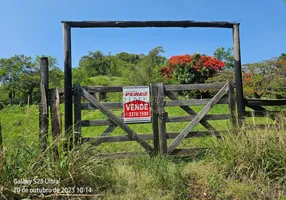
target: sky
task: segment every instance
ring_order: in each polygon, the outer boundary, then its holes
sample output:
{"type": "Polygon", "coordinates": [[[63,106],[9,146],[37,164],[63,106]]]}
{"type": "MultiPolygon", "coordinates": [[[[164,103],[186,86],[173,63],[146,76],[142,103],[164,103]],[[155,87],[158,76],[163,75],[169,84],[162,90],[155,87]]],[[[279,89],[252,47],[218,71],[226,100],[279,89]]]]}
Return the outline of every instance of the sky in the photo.
{"type": "MultiPolygon", "coordinates": [[[[286,3],[282,0],[240,0],[234,1],[226,0],[110,0],[5,0],[0,0],[0,17],[1,21],[0,38],[0,58],[6,58],[16,55],[23,54],[27,56],[46,55],[56,57],[60,66],[63,70],[63,31],[61,21],[86,21],[90,20],[97,21],[118,20],[122,21],[151,20],[183,20],[206,21],[227,21],[240,23],[241,57],[243,63],[257,62],[275,57],[286,51],[286,3]]],[[[107,55],[122,52],[146,54],[154,47],[162,46],[165,51],[162,55],[169,57],[174,55],[191,54],[198,52],[210,55],[219,47],[231,48],[233,44],[231,29],[208,28],[131,28],[126,29],[114,28],[107,29],[72,29],[72,66],[76,68],[81,57],[87,55],[89,51],[101,51],[107,55]]]]}

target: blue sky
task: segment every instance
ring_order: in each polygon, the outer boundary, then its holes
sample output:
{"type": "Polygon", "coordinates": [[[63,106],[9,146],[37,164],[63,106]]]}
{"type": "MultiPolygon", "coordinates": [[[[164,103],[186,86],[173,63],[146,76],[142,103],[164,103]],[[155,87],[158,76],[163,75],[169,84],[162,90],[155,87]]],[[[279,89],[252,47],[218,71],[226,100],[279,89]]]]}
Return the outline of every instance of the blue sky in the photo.
{"type": "MultiPolygon", "coordinates": [[[[56,57],[62,69],[63,63],[63,37],[61,21],[68,20],[183,20],[208,21],[221,21],[240,22],[242,63],[259,61],[275,57],[286,51],[286,4],[281,0],[241,0],[237,1],[225,0],[120,0],[26,0],[1,0],[0,7],[1,30],[0,35],[0,58],[4,58],[19,54],[30,56],[41,55],[50,55],[56,57]]],[[[201,28],[141,28],[139,29],[72,29],[72,63],[75,68],[81,56],[85,55],[90,51],[100,50],[107,55],[109,51],[113,54],[120,52],[141,53],[147,54],[152,48],[162,45],[165,51],[164,55],[168,57],[174,55],[199,52],[211,55],[217,47],[232,47],[232,40],[231,29],[201,28]]]]}

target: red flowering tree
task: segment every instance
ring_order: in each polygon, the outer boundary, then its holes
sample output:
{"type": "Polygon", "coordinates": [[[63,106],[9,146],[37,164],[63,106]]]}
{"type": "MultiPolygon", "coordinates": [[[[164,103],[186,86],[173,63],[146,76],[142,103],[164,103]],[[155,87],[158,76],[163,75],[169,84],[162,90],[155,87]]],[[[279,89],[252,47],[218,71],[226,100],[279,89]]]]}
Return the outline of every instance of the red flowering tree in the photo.
{"type": "Polygon", "coordinates": [[[218,72],[222,70],[225,66],[224,62],[214,57],[203,55],[197,53],[192,55],[186,54],[184,55],[172,56],[169,61],[167,66],[163,67],[160,71],[160,74],[164,76],[166,80],[167,79],[175,79],[179,84],[183,84],[204,83],[209,78],[214,76],[218,72]]]}
{"type": "Polygon", "coordinates": [[[178,83],[182,84],[203,83],[209,78],[214,76],[218,72],[222,70],[226,66],[222,61],[210,56],[202,55],[197,53],[189,56],[189,54],[184,55],[172,56],[169,61],[167,66],[163,67],[159,73],[167,79],[176,79],[178,83]]]}

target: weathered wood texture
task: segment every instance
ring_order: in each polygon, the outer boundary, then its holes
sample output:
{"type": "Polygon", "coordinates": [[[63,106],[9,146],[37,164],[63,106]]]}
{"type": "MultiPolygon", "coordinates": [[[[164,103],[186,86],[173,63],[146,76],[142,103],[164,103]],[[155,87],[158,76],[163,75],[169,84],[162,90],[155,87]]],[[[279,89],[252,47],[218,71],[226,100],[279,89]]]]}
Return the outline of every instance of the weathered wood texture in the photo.
{"type": "Polygon", "coordinates": [[[203,84],[190,84],[174,85],[165,85],[164,87],[165,91],[173,91],[192,90],[209,90],[214,89],[212,90],[218,89],[218,90],[222,88],[224,85],[224,83],[218,84],[210,83],[207,83],[203,84]]]}
{"type": "MultiPolygon", "coordinates": [[[[103,131],[104,132],[100,134],[100,137],[103,137],[108,136],[114,131],[117,126],[117,125],[113,123],[111,124],[103,131]]],[[[93,144],[95,145],[99,145],[101,143],[99,138],[98,140],[97,138],[97,141],[94,141],[93,144]]],[[[118,117],[121,118],[123,117],[123,113],[118,117]]]]}
{"type": "Polygon", "coordinates": [[[267,117],[272,116],[274,117],[280,115],[286,116],[286,111],[276,111],[260,110],[255,110],[251,111],[246,111],[245,114],[246,117],[267,117]]]}
{"type": "MultiPolygon", "coordinates": [[[[224,85],[216,96],[212,99],[190,100],[179,100],[171,91],[178,91],[174,87],[169,91],[165,91],[166,87],[161,83],[154,83],[150,85],[151,97],[151,108],[152,122],[144,122],[147,123],[152,123],[152,128],[153,134],[137,134],[124,123],[123,119],[123,115],[117,117],[110,111],[107,109],[122,108],[123,106],[122,102],[100,102],[86,90],[82,88],[80,89],[84,98],[85,98],[91,103],[86,103],[84,104],[80,102],[79,87],[75,86],[74,90],[75,100],[74,98],[75,108],[75,112],[81,112],[82,108],[97,109],[107,116],[108,119],[92,120],[80,120],[80,118],[75,115],[75,119],[78,118],[78,122],[80,122],[80,127],[97,126],[108,126],[100,136],[92,138],[87,138],[79,136],[81,139],[81,143],[88,142],[96,146],[105,143],[119,142],[136,141],[144,147],[149,152],[174,155],[182,155],[190,150],[177,150],[175,146],[172,151],[168,150],[167,139],[173,139],[178,140],[182,135],[182,133],[167,133],[166,123],[172,123],[189,122],[194,123],[190,126],[195,126],[197,123],[201,123],[209,131],[192,131],[192,127],[187,130],[184,130],[184,137],[178,141],[178,145],[183,138],[202,137],[213,135],[218,136],[227,130],[217,130],[208,123],[207,120],[232,120],[235,114],[234,111],[230,111],[230,114],[206,114],[215,104],[229,104],[229,108],[233,108],[235,101],[233,93],[233,87],[231,81],[224,85]],[[165,109],[168,106],[180,106],[188,115],[186,116],[169,116],[165,109]],[[110,135],[116,127],[120,127],[128,135],[110,136],[110,135]],[[206,107],[198,114],[188,106],[193,106],[194,105],[206,105],[206,107]],[[149,140],[153,140],[154,148],[152,148],[146,141],[149,140]],[[165,95],[172,100],[167,101],[165,99],[165,95]]],[[[108,87],[108,91],[114,91],[112,87],[108,87]]],[[[93,91],[99,92],[100,91],[93,87],[93,91]]],[[[104,87],[100,87],[102,92],[104,87]]],[[[203,88],[200,83],[200,88],[203,88]]]]}
{"type": "Polygon", "coordinates": [[[77,147],[78,146],[80,145],[81,131],[81,95],[81,89],[80,85],[75,85],[74,88],[74,143],[77,147]]]}
{"type": "Polygon", "coordinates": [[[60,109],[60,99],[58,91],[58,89],[52,89],[50,95],[50,104],[51,120],[52,130],[52,134],[53,148],[52,146],[54,159],[55,162],[59,161],[59,155],[58,146],[59,140],[62,134],[62,123],[60,109]]]}
{"type": "Polygon", "coordinates": [[[201,27],[222,28],[232,28],[236,23],[221,21],[204,22],[189,20],[184,20],[180,21],[63,21],[61,22],[67,24],[70,26],[74,28],[125,28],[156,27],[180,27],[184,28],[193,27],[201,27]]]}
{"type": "Polygon", "coordinates": [[[157,100],[158,117],[159,129],[160,147],[160,152],[162,155],[167,154],[167,149],[168,149],[167,145],[167,141],[166,132],[167,134],[166,127],[166,121],[167,113],[165,112],[164,99],[165,95],[164,86],[162,83],[157,83],[158,93],[157,92],[157,97],[155,97],[157,100]]]}
{"type": "Polygon", "coordinates": [[[228,85],[229,83],[229,90],[228,94],[229,98],[227,99],[229,99],[229,103],[230,117],[230,121],[232,126],[232,130],[236,130],[237,128],[236,114],[235,99],[234,89],[234,85],[232,81],[233,80],[229,80],[228,85]]]}
{"type": "Polygon", "coordinates": [[[245,109],[243,92],[242,73],[241,60],[240,43],[239,24],[234,24],[233,27],[233,38],[234,58],[235,75],[236,95],[237,103],[238,117],[238,121],[240,127],[243,123],[243,120],[245,109]]]}
{"type": "Polygon", "coordinates": [[[45,151],[48,145],[47,142],[48,135],[49,121],[48,116],[49,118],[48,106],[48,102],[47,100],[49,95],[48,90],[49,92],[49,79],[48,70],[49,72],[48,65],[49,65],[47,57],[42,57],[40,60],[40,72],[41,76],[40,87],[41,96],[40,105],[39,111],[40,109],[39,132],[39,140],[40,146],[43,152],[45,151]]]}
{"type": "MultiPolygon", "coordinates": [[[[97,145],[101,143],[108,143],[121,142],[125,142],[134,141],[125,135],[120,135],[118,136],[102,136],[90,138],[91,137],[83,137],[82,139],[82,143],[89,142],[89,143],[97,145]]],[[[214,132],[210,131],[190,131],[186,137],[186,138],[201,137],[212,136],[214,132]]],[[[139,135],[142,139],[147,140],[154,140],[154,135],[152,134],[141,134],[139,135]]],[[[166,138],[169,139],[174,139],[181,133],[166,133],[166,138]]],[[[224,130],[222,131],[219,132],[225,133],[228,131],[226,130],[224,130]]]]}
{"type": "Polygon", "coordinates": [[[212,99],[198,114],[189,124],[174,140],[170,145],[168,148],[168,153],[172,153],[172,152],[182,141],[194,127],[197,123],[198,124],[201,120],[210,110],[223,96],[224,95],[228,92],[229,88],[229,84],[227,83],[212,99]]]}
{"type": "Polygon", "coordinates": [[[158,92],[158,87],[156,83],[151,83],[150,85],[151,91],[150,89],[151,95],[151,116],[152,122],[153,140],[154,154],[159,154],[160,152],[160,146],[159,125],[159,115],[157,107],[159,106],[157,106],[158,100],[157,102],[158,92]]]}
{"type": "Polygon", "coordinates": [[[69,24],[65,23],[63,24],[64,40],[64,91],[65,99],[64,97],[65,105],[65,130],[66,140],[64,146],[64,150],[66,151],[72,147],[72,134],[73,118],[72,97],[73,93],[72,88],[72,60],[71,55],[72,57],[71,48],[71,28],[69,24]]]}
{"type": "MultiPolygon", "coordinates": [[[[101,126],[114,125],[114,124],[111,119],[104,120],[104,119],[102,120],[83,120],[81,121],[81,125],[82,127],[97,126],[101,126]]],[[[184,116],[172,116],[170,117],[166,114],[164,118],[165,122],[165,123],[180,122],[188,122],[193,119],[194,119],[196,115],[184,116]]],[[[213,114],[211,115],[205,115],[202,120],[206,121],[207,120],[225,120],[230,118],[230,115],[228,114],[213,114]]],[[[122,116],[118,118],[123,122],[123,120],[122,116]]],[[[151,123],[149,122],[141,122],[145,124],[151,123]]],[[[216,129],[212,129],[210,130],[214,130],[216,129]]],[[[136,122],[135,123],[136,125],[136,122]]]]}
{"type": "MultiPolygon", "coordinates": [[[[200,122],[200,124],[204,126],[205,128],[209,130],[216,131],[216,129],[209,123],[203,118],[200,122]]],[[[187,106],[180,106],[184,111],[190,115],[197,115],[197,114],[194,110],[187,106]]],[[[167,96],[172,100],[178,100],[178,99],[173,93],[169,92],[165,92],[166,96],[167,96]]]]}
{"type": "Polygon", "coordinates": [[[149,145],[149,144],[140,137],[139,137],[137,133],[130,128],[129,126],[124,123],[117,117],[105,107],[96,99],[85,90],[83,88],[82,91],[83,96],[95,106],[105,115],[123,130],[127,133],[129,137],[137,142],[143,147],[145,148],[147,152],[153,152],[153,147],[149,145]]]}
{"type": "Polygon", "coordinates": [[[262,99],[246,99],[248,98],[244,99],[246,107],[247,106],[277,106],[282,105],[280,106],[286,105],[286,99],[274,99],[270,100],[262,99]]]}

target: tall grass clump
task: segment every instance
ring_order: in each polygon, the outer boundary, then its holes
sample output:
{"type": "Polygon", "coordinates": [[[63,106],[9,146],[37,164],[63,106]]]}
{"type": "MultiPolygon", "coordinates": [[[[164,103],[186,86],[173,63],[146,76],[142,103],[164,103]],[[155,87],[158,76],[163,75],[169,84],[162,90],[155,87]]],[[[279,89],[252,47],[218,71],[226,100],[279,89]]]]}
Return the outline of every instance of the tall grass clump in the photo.
{"type": "Polygon", "coordinates": [[[234,180],[243,183],[248,182],[256,185],[255,190],[251,190],[259,195],[263,194],[265,196],[267,192],[271,197],[279,195],[286,195],[286,132],[282,129],[257,129],[255,130],[243,130],[236,134],[232,134],[224,135],[221,140],[213,140],[209,153],[210,158],[217,168],[220,174],[227,180],[234,180]]]}
{"type": "MultiPolygon", "coordinates": [[[[115,170],[112,166],[112,162],[103,159],[93,155],[87,146],[82,147],[65,153],[61,153],[58,161],[54,162],[53,157],[48,155],[44,159],[43,154],[34,149],[28,147],[24,148],[18,148],[6,155],[5,152],[1,152],[3,156],[0,162],[0,184],[5,188],[3,194],[10,198],[15,197],[12,195],[22,195],[22,197],[34,197],[36,193],[30,192],[26,192],[22,194],[16,193],[14,192],[15,187],[27,187],[29,191],[33,191],[32,189],[42,188],[49,189],[57,188],[61,190],[60,194],[64,192],[63,188],[67,188],[66,193],[72,195],[77,193],[90,194],[102,194],[107,190],[111,189],[115,183],[116,179],[115,170]],[[25,185],[15,182],[15,180],[32,180],[32,184],[25,185]],[[72,188],[78,188],[78,190],[73,190],[72,188]],[[83,191],[79,190],[80,189],[85,190],[83,191]]],[[[36,195],[48,195],[51,193],[45,192],[37,192],[36,195]]]]}
{"type": "Polygon", "coordinates": [[[186,171],[184,163],[176,163],[170,158],[162,156],[151,157],[147,156],[140,156],[133,158],[129,159],[125,165],[121,165],[121,175],[119,176],[124,177],[125,182],[124,183],[125,187],[119,187],[125,189],[125,191],[121,191],[116,197],[120,199],[133,199],[137,198],[142,199],[186,199],[189,195],[189,189],[190,179],[192,178],[191,174],[186,171]],[[128,188],[132,188],[129,192],[128,188]]]}

